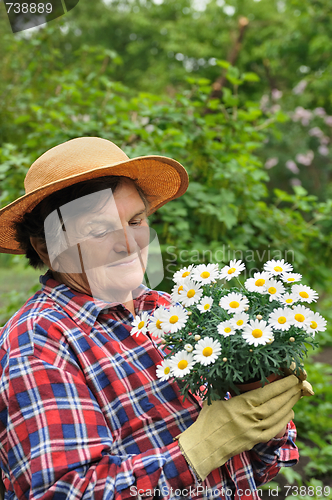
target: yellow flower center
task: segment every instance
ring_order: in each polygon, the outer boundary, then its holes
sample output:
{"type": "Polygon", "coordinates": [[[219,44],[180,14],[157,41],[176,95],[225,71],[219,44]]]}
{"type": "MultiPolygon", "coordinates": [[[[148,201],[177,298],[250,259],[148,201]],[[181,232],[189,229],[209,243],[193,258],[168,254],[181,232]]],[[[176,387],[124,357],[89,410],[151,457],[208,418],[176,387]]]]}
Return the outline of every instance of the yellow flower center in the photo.
{"type": "Polygon", "coordinates": [[[261,279],[259,279],[255,281],[255,285],[259,287],[264,285],[265,283],[265,279],[259,278],[261,279]]]}
{"type": "Polygon", "coordinates": [[[268,290],[268,292],[271,294],[275,294],[277,290],[276,289],[276,288],[272,286],[273,287],[269,287],[268,290]]]}
{"type": "Polygon", "coordinates": [[[274,269],[276,272],[281,272],[284,270],[279,266],[275,266],[274,269]]]}
{"type": "Polygon", "coordinates": [[[317,324],[315,321],[312,321],[310,325],[310,326],[312,329],[316,329],[318,325],[317,324]]]}
{"type": "Polygon", "coordinates": [[[231,332],[231,328],[230,327],[226,327],[224,330],[225,333],[230,333],[231,332]]]}
{"type": "Polygon", "coordinates": [[[199,275],[204,279],[206,279],[210,277],[210,273],[208,271],[204,271],[199,275]]]}
{"type": "Polygon", "coordinates": [[[234,301],[230,302],[229,305],[230,307],[236,309],[234,308],[238,308],[240,304],[238,303],[240,302],[234,301]]]}
{"type": "Polygon", "coordinates": [[[183,287],[181,284],[178,288],[178,292],[179,294],[182,290],[183,292],[183,287]]]}
{"type": "Polygon", "coordinates": [[[233,274],[236,270],[237,269],[233,267],[231,268],[227,271],[229,275],[230,274],[233,274]]]}
{"type": "Polygon", "coordinates": [[[164,372],[165,375],[169,374],[170,370],[170,368],[169,367],[165,367],[164,372]]]}
{"type": "Polygon", "coordinates": [[[294,317],[296,321],[301,322],[305,321],[305,319],[304,315],[303,315],[299,313],[296,313],[294,317]]]}
{"type": "Polygon", "coordinates": [[[203,356],[208,357],[212,355],[213,351],[214,350],[210,347],[205,347],[202,352],[203,356]]]}
{"type": "Polygon", "coordinates": [[[170,317],[169,320],[170,323],[175,324],[179,319],[180,318],[176,315],[174,315],[170,317]]]}
{"type": "Polygon", "coordinates": [[[286,318],[281,316],[281,317],[278,318],[278,322],[279,324],[283,324],[286,323],[286,318]]]}
{"type": "Polygon", "coordinates": [[[235,323],[239,326],[243,325],[244,321],[241,319],[240,319],[235,323]]]}
{"type": "Polygon", "coordinates": [[[162,322],[158,319],[156,322],[156,328],[161,329],[161,326],[162,322]]]}
{"type": "Polygon", "coordinates": [[[191,272],[187,271],[182,274],[182,278],[184,278],[190,275],[190,273],[191,272]]]}
{"type": "Polygon", "coordinates": [[[204,309],[207,310],[210,308],[210,303],[209,305],[208,303],[204,305],[204,309]]]}
{"type": "Polygon", "coordinates": [[[290,278],[287,278],[287,281],[292,282],[296,280],[292,277],[288,277],[290,278]]]}
{"type": "Polygon", "coordinates": [[[309,296],[309,295],[307,292],[303,291],[302,291],[298,294],[303,298],[308,298],[309,296]]]}
{"type": "Polygon", "coordinates": [[[194,289],[190,289],[189,291],[188,289],[187,296],[188,298],[192,298],[195,294],[195,290],[194,289]]]}
{"type": "Polygon", "coordinates": [[[178,365],[177,365],[180,370],[185,370],[183,369],[187,368],[188,364],[188,361],[186,360],[182,360],[178,362],[178,365]]]}
{"type": "Polygon", "coordinates": [[[285,300],[287,303],[292,303],[293,301],[293,299],[291,298],[289,298],[285,300]]]}
{"type": "Polygon", "coordinates": [[[145,323],[143,322],[145,321],[140,321],[138,325],[138,329],[142,329],[143,328],[145,323]]]}
{"type": "Polygon", "coordinates": [[[258,338],[260,338],[263,334],[262,330],[260,329],[254,329],[252,332],[253,337],[258,338]]]}

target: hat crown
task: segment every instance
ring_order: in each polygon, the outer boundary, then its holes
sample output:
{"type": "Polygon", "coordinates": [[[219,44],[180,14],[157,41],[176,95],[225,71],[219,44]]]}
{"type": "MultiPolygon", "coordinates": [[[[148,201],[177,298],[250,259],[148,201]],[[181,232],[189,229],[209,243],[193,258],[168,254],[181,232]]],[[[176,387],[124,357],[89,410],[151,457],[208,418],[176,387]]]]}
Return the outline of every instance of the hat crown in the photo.
{"type": "Polygon", "coordinates": [[[34,162],[29,169],[24,182],[25,190],[27,194],[37,189],[42,188],[49,184],[75,176],[99,167],[111,166],[129,160],[128,156],[116,145],[108,140],[96,137],[82,137],[73,139],[54,147],[47,151],[34,162]]]}

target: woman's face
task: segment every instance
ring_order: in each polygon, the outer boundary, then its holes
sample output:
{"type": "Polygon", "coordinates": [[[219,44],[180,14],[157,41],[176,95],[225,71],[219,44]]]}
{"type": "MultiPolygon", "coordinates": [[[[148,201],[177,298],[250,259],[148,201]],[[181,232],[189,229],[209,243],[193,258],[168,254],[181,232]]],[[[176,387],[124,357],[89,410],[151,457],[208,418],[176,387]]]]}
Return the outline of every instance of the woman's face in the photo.
{"type": "Polygon", "coordinates": [[[125,179],[113,193],[109,188],[92,194],[83,198],[97,197],[98,204],[93,203],[94,209],[80,213],[79,203],[87,200],[79,199],[67,205],[76,204],[74,217],[66,217],[66,204],[59,209],[64,225],[64,242],[67,249],[56,258],[59,274],[66,278],[63,281],[80,290],[84,290],[94,297],[111,302],[124,302],[131,299],[131,292],[142,283],[147,262],[149,239],[149,231],[145,204],[137,191],[133,182],[125,179]]]}

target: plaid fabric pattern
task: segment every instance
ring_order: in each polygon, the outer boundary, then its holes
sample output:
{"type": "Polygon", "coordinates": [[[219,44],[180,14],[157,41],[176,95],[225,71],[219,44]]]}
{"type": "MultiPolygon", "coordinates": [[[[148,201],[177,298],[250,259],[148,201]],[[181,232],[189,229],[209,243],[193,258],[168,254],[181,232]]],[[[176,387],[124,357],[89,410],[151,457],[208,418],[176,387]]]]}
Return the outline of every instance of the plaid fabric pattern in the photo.
{"type": "MultiPolygon", "coordinates": [[[[198,484],[194,475],[186,463],[174,438],[194,422],[201,406],[194,397],[184,402],[177,384],[158,380],[155,373],[156,365],[161,362],[163,355],[158,344],[143,334],[136,337],[130,335],[132,316],[124,306],[97,301],[57,283],[48,272],[41,280],[43,286],[11,319],[0,333],[0,465],[3,471],[7,499],[101,500],[142,498],[221,498],[228,500],[259,499],[256,488],[276,475],[281,465],[292,465],[299,459],[295,441],[295,428],[291,422],[284,438],[259,445],[249,452],[234,457],[222,467],[212,472],[203,484],[198,484]]],[[[170,305],[170,295],[143,288],[135,303],[137,314],[146,311],[151,314],[158,305],[170,305]]]]}

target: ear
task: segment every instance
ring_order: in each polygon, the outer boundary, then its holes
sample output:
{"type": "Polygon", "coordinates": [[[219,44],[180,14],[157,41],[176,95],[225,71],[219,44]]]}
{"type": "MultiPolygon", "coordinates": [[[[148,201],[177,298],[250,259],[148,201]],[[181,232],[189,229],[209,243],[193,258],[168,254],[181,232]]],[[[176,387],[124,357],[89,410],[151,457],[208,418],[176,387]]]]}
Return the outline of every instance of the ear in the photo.
{"type": "Polygon", "coordinates": [[[56,271],[51,265],[48,254],[47,249],[45,242],[41,239],[40,238],[31,236],[30,238],[30,242],[32,246],[39,256],[40,258],[49,269],[56,271]]]}

